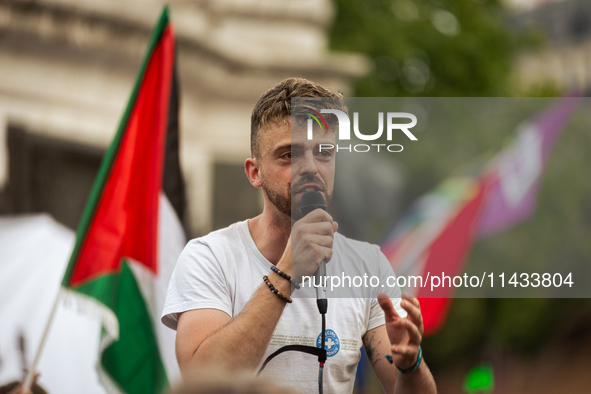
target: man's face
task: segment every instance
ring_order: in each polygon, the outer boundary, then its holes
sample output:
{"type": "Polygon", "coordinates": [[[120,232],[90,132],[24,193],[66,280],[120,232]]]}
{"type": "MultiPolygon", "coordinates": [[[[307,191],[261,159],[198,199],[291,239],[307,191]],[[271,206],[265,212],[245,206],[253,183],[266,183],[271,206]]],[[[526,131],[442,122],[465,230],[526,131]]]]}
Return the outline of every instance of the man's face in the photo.
{"type": "Polygon", "coordinates": [[[327,206],[332,198],[334,186],[334,176],[335,164],[334,149],[320,149],[320,144],[336,145],[334,133],[324,131],[314,130],[314,140],[308,140],[306,126],[296,126],[292,128],[290,118],[286,118],[286,122],[269,124],[260,136],[260,168],[262,188],[270,201],[278,211],[297,220],[301,218],[300,207],[301,198],[304,193],[310,191],[317,191],[323,194],[327,206]]]}

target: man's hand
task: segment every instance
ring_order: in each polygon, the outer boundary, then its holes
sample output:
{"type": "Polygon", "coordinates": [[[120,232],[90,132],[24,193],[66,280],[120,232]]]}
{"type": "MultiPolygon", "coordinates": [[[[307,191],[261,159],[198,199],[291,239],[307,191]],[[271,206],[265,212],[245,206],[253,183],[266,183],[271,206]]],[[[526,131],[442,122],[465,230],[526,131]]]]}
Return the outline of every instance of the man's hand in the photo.
{"type": "Polygon", "coordinates": [[[317,209],[296,222],[292,228],[291,235],[287,245],[285,253],[291,253],[291,275],[297,282],[301,283],[303,276],[310,276],[314,274],[323,260],[327,262],[331,259],[333,251],[334,232],[338,230],[338,225],[327,212],[321,209],[317,209]]]}
{"type": "Polygon", "coordinates": [[[407,317],[403,318],[398,315],[391,301],[384,293],[380,293],[377,300],[385,314],[385,324],[367,332],[364,337],[364,344],[373,367],[386,393],[405,394],[417,393],[426,394],[437,394],[437,389],[433,377],[424,359],[416,371],[409,374],[400,373],[395,366],[388,363],[385,356],[391,354],[394,364],[402,370],[411,369],[416,363],[423,332],[422,317],[418,300],[404,295],[400,306],[408,312],[407,317]]]}
{"type": "Polygon", "coordinates": [[[378,294],[378,301],[385,314],[386,329],[391,345],[392,358],[395,365],[403,370],[411,369],[417,361],[419,349],[421,343],[424,330],[422,317],[418,300],[404,295],[400,306],[407,311],[408,315],[404,318],[400,317],[396,311],[391,301],[385,293],[378,294]]]}

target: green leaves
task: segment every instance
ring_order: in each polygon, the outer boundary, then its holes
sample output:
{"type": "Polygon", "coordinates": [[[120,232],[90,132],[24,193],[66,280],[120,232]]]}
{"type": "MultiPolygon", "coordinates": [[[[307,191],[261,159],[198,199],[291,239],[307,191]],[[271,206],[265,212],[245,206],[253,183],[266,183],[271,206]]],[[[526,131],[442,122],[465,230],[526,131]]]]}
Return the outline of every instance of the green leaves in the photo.
{"type": "Polygon", "coordinates": [[[361,52],[366,54],[374,61],[375,67],[371,74],[359,80],[356,85],[356,95],[377,97],[406,96],[501,96],[506,94],[506,84],[510,69],[511,55],[517,44],[505,27],[498,1],[478,2],[471,0],[440,1],[418,0],[371,0],[360,2],[349,0],[337,0],[337,17],[331,33],[331,45],[334,49],[361,52]]]}

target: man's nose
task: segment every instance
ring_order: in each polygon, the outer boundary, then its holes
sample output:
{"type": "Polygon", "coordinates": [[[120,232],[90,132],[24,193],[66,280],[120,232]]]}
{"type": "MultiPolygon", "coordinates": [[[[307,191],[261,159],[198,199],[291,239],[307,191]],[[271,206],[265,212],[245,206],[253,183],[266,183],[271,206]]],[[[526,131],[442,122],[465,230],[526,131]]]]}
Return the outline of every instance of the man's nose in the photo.
{"type": "Polygon", "coordinates": [[[300,174],[317,174],[318,170],[316,161],[313,153],[311,150],[307,150],[303,155],[299,161],[298,171],[296,171],[300,174]]]}

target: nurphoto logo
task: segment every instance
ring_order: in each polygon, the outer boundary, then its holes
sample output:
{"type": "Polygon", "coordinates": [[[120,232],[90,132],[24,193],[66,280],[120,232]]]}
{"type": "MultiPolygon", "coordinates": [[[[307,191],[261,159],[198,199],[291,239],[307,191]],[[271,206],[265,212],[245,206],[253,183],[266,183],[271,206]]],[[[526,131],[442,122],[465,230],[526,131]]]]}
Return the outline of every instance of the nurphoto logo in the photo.
{"type": "MultiPolygon", "coordinates": [[[[333,114],[337,117],[339,126],[338,135],[338,141],[351,140],[351,123],[349,117],[345,112],[335,109],[321,109],[319,112],[309,107],[305,107],[309,112],[305,113],[310,117],[307,123],[307,140],[313,140],[313,130],[315,121],[321,129],[328,130],[328,125],[322,114],[333,114]]],[[[394,131],[398,130],[402,132],[412,141],[418,141],[409,129],[413,128],[417,123],[417,117],[411,113],[403,112],[386,112],[386,136],[388,141],[392,141],[394,131]],[[395,119],[399,122],[399,119],[407,119],[411,122],[404,123],[395,123],[395,119]]],[[[328,150],[336,148],[336,151],[343,150],[359,152],[368,152],[374,147],[379,152],[381,147],[385,147],[388,152],[402,152],[403,146],[399,144],[367,144],[345,145],[320,144],[319,146],[320,152],[324,149],[328,150]]],[[[384,112],[378,112],[378,130],[373,134],[363,134],[359,129],[359,112],[353,112],[353,131],[356,138],[363,141],[374,141],[378,139],[383,135],[384,129],[384,112]]]]}

